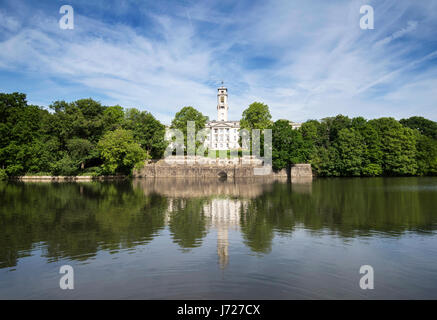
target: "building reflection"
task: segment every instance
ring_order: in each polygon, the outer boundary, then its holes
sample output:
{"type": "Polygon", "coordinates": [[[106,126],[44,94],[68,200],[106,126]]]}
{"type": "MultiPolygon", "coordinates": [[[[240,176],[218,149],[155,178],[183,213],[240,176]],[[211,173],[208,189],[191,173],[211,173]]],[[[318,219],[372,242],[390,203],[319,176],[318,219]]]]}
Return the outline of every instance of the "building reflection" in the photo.
{"type": "Polygon", "coordinates": [[[209,219],[210,225],[213,228],[217,230],[217,251],[220,267],[225,268],[229,261],[229,251],[228,253],[229,244],[228,233],[230,229],[239,230],[241,216],[247,208],[248,202],[247,200],[227,199],[213,199],[204,206],[204,214],[209,219]]]}
{"type": "MultiPolygon", "coordinates": [[[[164,219],[167,226],[172,230],[177,230],[179,222],[175,219],[181,219],[181,216],[190,216],[192,227],[192,232],[193,240],[188,244],[192,247],[196,247],[196,240],[193,233],[197,233],[200,238],[204,227],[208,230],[216,230],[217,238],[217,250],[218,262],[221,268],[226,268],[229,262],[229,234],[233,231],[240,232],[241,223],[244,223],[250,202],[264,194],[273,192],[275,185],[270,179],[229,179],[222,181],[215,179],[180,179],[160,178],[162,179],[140,179],[134,180],[134,187],[141,189],[146,195],[157,194],[168,198],[168,206],[164,219]],[[194,223],[200,224],[195,227],[194,223]]],[[[294,192],[311,194],[311,183],[297,183],[293,188],[294,192]]],[[[179,235],[174,234],[174,239],[179,235]]]]}
{"type": "MultiPolygon", "coordinates": [[[[229,231],[240,231],[240,220],[248,206],[248,200],[241,200],[229,198],[210,198],[205,200],[201,208],[202,215],[204,222],[208,229],[216,231],[217,237],[217,251],[218,261],[221,268],[225,268],[228,264],[229,260],[229,231]]],[[[177,199],[173,198],[168,200],[168,208],[165,217],[165,224],[169,226],[173,223],[175,223],[172,219],[178,211],[186,209],[187,199],[177,199]]]]}

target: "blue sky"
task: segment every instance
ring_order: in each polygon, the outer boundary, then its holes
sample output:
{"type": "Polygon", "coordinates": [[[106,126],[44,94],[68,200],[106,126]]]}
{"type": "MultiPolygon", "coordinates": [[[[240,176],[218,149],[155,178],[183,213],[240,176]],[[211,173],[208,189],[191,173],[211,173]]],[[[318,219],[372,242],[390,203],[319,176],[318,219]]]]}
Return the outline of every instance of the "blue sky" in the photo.
{"type": "Polygon", "coordinates": [[[334,0],[271,0],[170,1],[52,0],[0,0],[0,92],[25,92],[30,103],[47,106],[56,100],[72,100],[91,97],[107,105],[119,105],[149,111],[167,124],[182,106],[191,105],[216,120],[216,89],[222,79],[229,90],[229,119],[239,120],[244,109],[253,101],[268,103],[274,119],[286,118],[297,122],[341,114],[371,118],[390,116],[398,119],[415,115],[437,120],[437,1],[429,0],[346,1],[334,0]],[[59,29],[59,8],[67,3],[74,8],[74,30],[59,29]],[[359,25],[361,5],[369,4],[374,8],[375,30],[362,30],[359,25]]]}

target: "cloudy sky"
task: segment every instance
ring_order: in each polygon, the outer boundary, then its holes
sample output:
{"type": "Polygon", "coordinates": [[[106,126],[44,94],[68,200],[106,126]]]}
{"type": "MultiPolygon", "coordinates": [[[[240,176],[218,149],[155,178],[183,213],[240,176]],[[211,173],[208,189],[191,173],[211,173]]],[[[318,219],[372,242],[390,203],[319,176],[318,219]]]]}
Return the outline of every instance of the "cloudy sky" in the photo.
{"type": "Polygon", "coordinates": [[[437,0],[386,0],[371,1],[329,0],[192,0],[113,1],[109,0],[0,0],[0,92],[25,92],[30,103],[46,106],[57,100],[69,101],[91,97],[107,105],[120,105],[149,111],[166,124],[182,106],[194,106],[212,119],[216,119],[216,89],[222,80],[229,89],[230,120],[239,120],[244,109],[254,100],[268,104],[274,119],[286,118],[297,122],[341,114],[371,118],[386,116],[401,118],[418,114],[437,121],[437,0]],[[74,9],[74,30],[63,30],[59,27],[60,7],[69,3],[74,9]],[[368,3],[374,8],[374,30],[361,30],[360,25],[360,7],[368,3]]]}

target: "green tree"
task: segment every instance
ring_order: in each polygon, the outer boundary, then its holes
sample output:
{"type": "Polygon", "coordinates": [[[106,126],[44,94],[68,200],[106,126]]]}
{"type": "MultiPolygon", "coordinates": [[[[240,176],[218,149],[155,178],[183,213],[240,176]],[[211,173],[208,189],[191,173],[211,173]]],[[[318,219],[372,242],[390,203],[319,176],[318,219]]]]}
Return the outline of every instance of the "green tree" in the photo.
{"type": "Polygon", "coordinates": [[[106,131],[110,131],[121,128],[123,124],[124,119],[125,115],[123,108],[117,105],[115,106],[106,107],[103,112],[103,116],[104,130],[106,131]]]}
{"type": "Polygon", "coordinates": [[[50,107],[54,112],[54,117],[51,128],[51,131],[59,137],[63,146],[66,146],[67,140],[74,138],[79,138],[86,139],[95,144],[102,137],[105,128],[104,115],[105,107],[98,102],[91,99],[82,99],[69,103],[62,101],[55,101],[50,107]]]}
{"type": "Polygon", "coordinates": [[[308,156],[305,142],[300,131],[296,130],[293,130],[288,120],[277,120],[272,127],[272,162],[273,168],[277,170],[288,167],[293,164],[298,163],[305,162],[308,156]]]}
{"type": "Polygon", "coordinates": [[[8,174],[7,176],[6,170],[2,169],[0,169],[0,181],[5,180],[9,179],[8,178],[8,174]]]}
{"type": "Polygon", "coordinates": [[[338,137],[335,143],[335,147],[337,150],[339,158],[337,164],[338,172],[343,176],[360,176],[364,159],[365,149],[364,140],[360,133],[357,130],[344,128],[338,132],[338,137]]]}
{"type": "Polygon", "coordinates": [[[417,153],[416,157],[418,168],[417,173],[420,175],[437,175],[437,140],[424,135],[418,134],[417,137],[417,153]]]}
{"type": "Polygon", "coordinates": [[[25,94],[17,93],[8,94],[0,93],[0,168],[5,169],[8,174],[13,176],[23,174],[29,171],[38,170],[38,159],[35,150],[36,141],[40,138],[41,119],[44,115],[44,110],[37,106],[29,105],[27,103],[25,94]]]}
{"type": "Polygon", "coordinates": [[[437,139],[437,122],[432,121],[427,119],[423,117],[414,116],[407,119],[401,119],[399,122],[403,125],[412,129],[417,129],[423,135],[430,137],[430,138],[437,139]]]}
{"type": "Polygon", "coordinates": [[[254,129],[260,129],[260,130],[268,128],[272,126],[271,116],[268,105],[258,102],[253,102],[248,108],[243,111],[242,118],[240,121],[240,128],[250,131],[254,129]]]}
{"type": "Polygon", "coordinates": [[[135,140],[140,143],[143,149],[154,159],[160,159],[163,155],[168,143],[165,140],[165,126],[160,122],[150,113],[145,111],[141,112],[134,108],[126,110],[124,128],[133,132],[135,140]]]}
{"type": "Polygon", "coordinates": [[[83,170],[85,167],[85,163],[90,159],[98,157],[98,153],[91,142],[85,139],[78,138],[75,138],[67,140],[67,147],[68,153],[74,163],[83,170]]]}
{"type": "MultiPolygon", "coordinates": [[[[184,143],[187,148],[187,121],[193,121],[195,125],[195,129],[196,133],[200,130],[205,128],[205,126],[208,120],[208,117],[203,115],[203,114],[191,106],[187,106],[182,108],[179,112],[177,112],[171,124],[171,128],[180,130],[184,136],[184,143]]],[[[195,147],[198,148],[202,142],[196,141],[195,147]]],[[[190,150],[191,153],[195,150],[190,150]]]]}
{"type": "Polygon", "coordinates": [[[97,146],[103,160],[103,168],[105,172],[111,174],[120,173],[129,174],[134,166],[141,165],[147,156],[146,152],[141,147],[138,143],[135,142],[132,132],[124,129],[118,129],[114,131],[106,133],[98,143],[97,146]]]}
{"type": "Polygon", "coordinates": [[[349,128],[352,126],[352,120],[346,116],[340,115],[335,116],[337,117],[330,117],[322,119],[322,124],[325,124],[327,132],[326,132],[329,136],[329,143],[327,145],[334,142],[337,138],[339,133],[342,129],[349,128]]]}
{"type": "Polygon", "coordinates": [[[362,174],[365,176],[380,176],[383,172],[382,165],[383,157],[383,153],[381,147],[381,139],[379,135],[377,130],[370,124],[367,121],[366,124],[359,127],[358,129],[363,137],[365,146],[363,164],[362,174]]]}
{"type": "MultiPolygon", "coordinates": [[[[250,140],[251,142],[254,139],[252,130],[256,129],[260,130],[260,150],[252,150],[253,142],[249,145],[251,153],[257,153],[258,151],[262,157],[264,150],[264,135],[263,130],[266,129],[271,128],[273,124],[271,120],[271,116],[268,105],[260,102],[253,102],[248,108],[243,111],[242,118],[240,121],[240,128],[248,131],[250,140]]],[[[238,143],[243,146],[244,144],[241,136],[238,143]]]]}
{"type": "Polygon", "coordinates": [[[399,122],[392,118],[382,118],[369,121],[375,128],[381,138],[382,166],[385,175],[413,175],[417,173],[416,150],[416,141],[417,137],[412,129],[402,126],[399,122]]]}

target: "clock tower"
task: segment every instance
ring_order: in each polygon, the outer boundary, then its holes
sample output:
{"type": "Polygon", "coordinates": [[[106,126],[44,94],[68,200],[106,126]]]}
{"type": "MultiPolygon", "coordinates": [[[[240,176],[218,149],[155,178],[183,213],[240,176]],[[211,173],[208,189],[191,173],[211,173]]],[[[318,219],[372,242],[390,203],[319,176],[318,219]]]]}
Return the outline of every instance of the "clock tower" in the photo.
{"type": "Polygon", "coordinates": [[[227,88],[224,87],[222,82],[222,86],[218,88],[218,92],[217,97],[218,101],[217,108],[218,115],[217,120],[220,121],[228,121],[228,115],[227,117],[228,111],[228,99],[227,88]]]}

